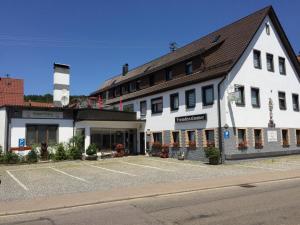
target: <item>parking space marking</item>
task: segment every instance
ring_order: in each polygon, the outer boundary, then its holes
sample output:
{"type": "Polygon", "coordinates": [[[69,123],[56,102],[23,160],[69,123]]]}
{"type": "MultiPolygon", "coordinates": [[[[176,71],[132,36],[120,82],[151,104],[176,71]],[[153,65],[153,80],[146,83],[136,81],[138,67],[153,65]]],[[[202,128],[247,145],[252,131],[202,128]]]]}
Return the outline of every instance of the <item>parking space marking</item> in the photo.
{"type": "Polygon", "coordinates": [[[87,183],[89,182],[84,179],[70,174],[60,170],[53,167],[48,167],[51,169],[57,172],[73,178],[79,180],[83,182],[87,183]]]}
{"type": "Polygon", "coordinates": [[[104,167],[93,165],[88,164],[84,163],[85,165],[100,169],[115,173],[123,174],[126,175],[136,177],[137,175],[121,171],[117,170],[109,169],[104,167]]]}
{"type": "Polygon", "coordinates": [[[6,170],[6,171],[10,177],[20,185],[25,191],[29,191],[29,189],[19,180],[8,170],[6,170]]]}
{"type": "Polygon", "coordinates": [[[249,168],[264,169],[268,170],[281,171],[285,171],[287,170],[275,168],[264,167],[256,166],[248,165],[238,164],[234,164],[234,166],[237,166],[249,168]]]}
{"type": "Polygon", "coordinates": [[[141,167],[154,169],[168,172],[174,172],[174,170],[162,169],[162,168],[146,165],[138,164],[126,162],[122,161],[121,163],[122,163],[135,166],[140,166],[141,167]]]}
{"type": "Polygon", "coordinates": [[[148,160],[158,162],[174,164],[182,165],[186,166],[199,167],[207,168],[209,166],[202,165],[198,165],[185,163],[175,162],[171,162],[166,160],[164,161],[162,160],[150,159],[150,158],[146,160],[148,160]]]}
{"type": "Polygon", "coordinates": [[[35,168],[25,168],[17,169],[13,169],[9,170],[12,172],[17,171],[23,171],[32,170],[47,169],[52,168],[50,167],[39,167],[35,168]]]}

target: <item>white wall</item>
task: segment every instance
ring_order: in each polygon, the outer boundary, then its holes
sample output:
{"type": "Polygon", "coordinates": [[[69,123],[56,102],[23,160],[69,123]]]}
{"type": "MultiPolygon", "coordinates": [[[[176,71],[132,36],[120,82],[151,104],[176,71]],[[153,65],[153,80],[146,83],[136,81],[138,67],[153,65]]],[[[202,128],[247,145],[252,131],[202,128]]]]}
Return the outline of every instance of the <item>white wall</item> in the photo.
{"type": "Polygon", "coordinates": [[[26,124],[54,124],[59,126],[58,131],[58,141],[61,142],[68,142],[69,140],[73,135],[73,120],[55,119],[11,119],[10,132],[10,136],[11,136],[10,140],[11,146],[9,147],[18,147],[18,142],[19,138],[26,138],[26,124]]]}
{"type": "Polygon", "coordinates": [[[129,104],[134,104],[134,109],[137,113],[137,117],[140,118],[140,102],[146,100],[147,102],[147,114],[145,118],[146,119],[145,130],[150,129],[151,131],[172,130],[182,129],[205,128],[216,128],[218,125],[217,95],[217,86],[220,80],[221,79],[217,79],[205,82],[187,86],[142,98],[137,99],[132,101],[124,102],[122,106],[129,104]],[[214,104],[210,106],[203,106],[202,101],[202,91],[201,87],[205,86],[214,84],[214,104]],[[205,113],[207,114],[207,121],[195,121],[191,122],[175,123],[175,117],[185,116],[192,115],[201,114],[205,113]],[[185,103],[185,90],[195,89],[196,93],[196,107],[191,109],[187,109],[185,103]],[[163,96],[163,113],[151,115],[151,99],[155,98],[163,96]],[[179,110],[175,111],[170,111],[170,94],[174,93],[179,93],[179,110]]]}
{"type": "Polygon", "coordinates": [[[6,136],[7,126],[6,128],[7,118],[6,110],[5,108],[1,108],[0,111],[0,145],[2,146],[2,150],[5,151],[6,145],[6,136]]]}
{"type": "Polygon", "coordinates": [[[244,85],[245,89],[245,107],[240,107],[232,103],[228,105],[227,100],[227,91],[225,91],[226,121],[223,119],[223,126],[226,122],[229,126],[244,127],[267,127],[269,119],[269,111],[268,104],[269,98],[272,98],[274,106],[273,114],[276,127],[300,127],[300,112],[293,111],[292,100],[292,93],[300,94],[300,87],[299,79],[287,53],[284,48],[268,16],[265,20],[239,62],[230,73],[226,82],[228,85],[232,86],[235,84],[244,85]],[[251,102],[251,87],[255,87],[260,89],[260,108],[253,108],[251,102]],[[262,69],[256,69],[253,65],[253,49],[261,50],[261,61],[262,69]],[[286,94],[286,100],[287,110],[280,110],[278,100],[278,91],[284,91],[286,94]],[[274,72],[268,72],[266,64],[266,53],[273,54],[274,62],[274,72]],[[281,75],[279,72],[278,56],[285,58],[286,64],[286,75],[281,75]],[[270,23],[270,35],[267,35],[265,29],[265,23],[270,23]]]}

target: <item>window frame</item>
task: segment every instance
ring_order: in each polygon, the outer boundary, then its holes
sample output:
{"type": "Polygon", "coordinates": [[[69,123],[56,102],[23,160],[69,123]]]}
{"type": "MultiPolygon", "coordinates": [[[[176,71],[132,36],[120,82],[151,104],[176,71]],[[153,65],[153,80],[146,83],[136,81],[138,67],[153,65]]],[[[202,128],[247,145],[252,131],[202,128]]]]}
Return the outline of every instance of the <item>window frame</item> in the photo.
{"type": "Polygon", "coordinates": [[[185,104],[187,109],[191,109],[196,107],[196,90],[194,89],[189,89],[191,90],[186,90],[185,93],[185,104]],[[187,104],[190,103],[188,99],[189,99],[188,96],[189,93],[194,93],[194,105],[187,104]]]}
{"type": "Polygon", "coordinates": [[[251,104],[253,108],[260,108],[260,89],[255,87],[251,87],[250,91],[251,93],[251,104]],[[257,91],[257,105],[254,105],[252,101],[252,93],[253,89],[255,91],[257,91]]]}
{"type": "Polygon", "coordinates": [[[300,145],[300,129],[296,129],[295,131],[296,139],[296,144],[298,148],[300,145]]]}
{"type": "Polygon", "coordinates": [[[165,81],[169,81],[173,79],[173,70],[170,68],[169,68],[165,70],[165,81]]]}
{"type": "Polygon", "coordinates": [[[193,72],[193,61],[189,61],[185,63],[185,74],[187,75],[191,75],[193,72]],[[191,68],[191,71],[188,71],[189,68],[191,68]]]}
{"type": "Polygon", "coordinates": [[[299,112],[300,108],[299,107],[299,95],[295,93],[292,93],[292,97],[293,111],[298,112],[299,112]],[[295,110],[294,105],[294,97],[297,97],[297,102],[296,103],[297,107],[295,110]]]}
{"type": "Polygon", "coordinates": [[[140,102],[140,115],[142,116],[146,116],[147,114],[147,101],[145,100],[141,101],[140,102]],[[142,104],[145,104],[145,113],[142,113],[142,104]]]}
{"type": "Polygon", "coordinates": [[[286,61],[284,57],[279,56],[278,59],[279,73],[282,75],[286,75],[286,61]],[[283,71],[280,70],[280,64],[283,63],[283,71]]]}
{"type": "Polygon", "coordinates": [[[290,138],[289,130],[287,127],[286,129],[284,128],[282,129],[281,130],[281,134],[282,146],[283,148],[287,148],[290,147],[290,143],[289,136],[290,138]],[[286,132],[286,139],[285,141],[284,138],[284,132],[286,132]],[[286,141],[286,144],[285,142],[286,141]]]}
{"type": "Polygon", "coordinates": [[[40,144],[38,138],[39,140],[39,129],[37,128],[44,126],[42,127],[46,127],[46,142],[48,146],[49,144],[49,128],[52,127],[56,128],[56,132],[55,143],[50,143],[50,145],[53,144],[58,144],[59,140],[59,125],[57,124],[27,124],[25,125],[26,131],[25,129],[26,144],[28,147],[28,139],[29,141],[28,134],[28,127],[34,127],[35,129],[34,133],[35,137],[35,140],[33,144],[31,145],[40,144]]]}
{"type": "Polygon", "coordinates": [[[207,106],[215,104],[214,103],[214,98],[215,100],[214,93],[214,86],[212,83],[211,85],[207,85],[202,87],[202,100],[203,106],[207,106]],[[206,90],[212,88],[212,102],[207,102],[206,95],[206,90]]]}
{"type": "Polygon", "coordinates": [[[204,147],[216,147],[215,136],[215,130],[213,129],[206,129],[204,130],[204,134],[205,142],[206,142],[204,147]],[[209,143],[208,135],[210,131],[211,133],[212,131],[213,136],[213,140],[212,143],[209,143]]]}
{"type": "Polygon", "coordinates": [[[259,128],[254,128],[253,130],[254,146],[255,149],[262,149],[264,144],[263,141],[263,129],[259,128]],[[259,131],[260,132],[260,136],[259,139],[261,140],[258,140],[262,143],[257,142],[256,135],[256,131],[259,131]]]}
{"type": "Polygon", "coordinates": [[[163,96],[151,99],[151,114],[159,114],[163,112],[163,97],[161,97],[163,96]],[[162,107],[161,111],[154,111],[153,108],[153,102],[157,100],[161,100],[162,101],[161,105],[162,103],[162,107]]]}
{"type": "Polygon", "coordinates": [[[244,107],[246,105],[245,102],[245,86],[243,85],[235,84],[234,87],[236,93],[238,89],[242,88],[241,98],[241,102],[239,102],[235,101],[236,106],[240,106],[244,107]]]}
{"type": "Polygon", "coordinates": [[[282,110],[287,110],[286,97],[286,93],[282,91],[278,91],[278,97],[279,109],[282,110]],[[280,94],[284,94],[284,107],[281,107],[280,101],[281,99],[280,94]]]}
{"type": "Polygon", "coordinates": [[[163,144],[163,133],[159,131],[157,132],[152,132],[153,143],[158,142],[161,144],[163,144]],[[161,139],[161,142],[157,141],[155,141],[155,137],[154,139],[155,135],[160,135],[161,139]]]}
{"type": "Polygon", "coordinates": [[[266,53],[266,60],[267,70],[270,72],[274,72],[274,55],[270,53],[266,53]],[[268,66],[268,62],[269,58],[271,61],[270,63],[271,67],[270,69],[268,66]]]}
{"type": "Polygon", "coordinates": [[[258,69],[262,69],[261,56],[261,51],[256,49],[253,49],[253,62],[254,68],[258,69]],[[256,59],[255,58],[257,52],[258,56],[258,64],[256,67],[255,62],[256,59]]]}
{"type": "Polygon", "coordinates": [[[175,111],[179,110],[179,93],[178,92],[176,93],[170,94],[170,111],[175,111]],[[178,107],[176,108],[174,108],[174,104],[173,103],[174,97],[177,97],[178,99],[178,107]]]}

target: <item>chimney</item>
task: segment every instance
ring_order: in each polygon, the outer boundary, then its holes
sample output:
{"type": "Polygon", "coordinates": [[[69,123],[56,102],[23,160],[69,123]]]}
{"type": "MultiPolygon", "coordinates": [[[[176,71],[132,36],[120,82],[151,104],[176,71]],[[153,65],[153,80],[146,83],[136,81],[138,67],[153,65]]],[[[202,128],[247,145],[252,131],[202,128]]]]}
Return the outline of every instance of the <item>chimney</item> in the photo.
{"type": "Polygon", "coordinates": [[[129,69],[129,67],[128,63],[127,63],[123,65],[122,72],[123,77],[124,76],[128,73],[129,69]]]}
{"type": "Polygon", "coordinates": [[[54,82],[53,99],[53,103],[55,107],[63,107],[68,105],[69,104],[70,86],[70,67],[69,65],[54,63],[54,82]]]}

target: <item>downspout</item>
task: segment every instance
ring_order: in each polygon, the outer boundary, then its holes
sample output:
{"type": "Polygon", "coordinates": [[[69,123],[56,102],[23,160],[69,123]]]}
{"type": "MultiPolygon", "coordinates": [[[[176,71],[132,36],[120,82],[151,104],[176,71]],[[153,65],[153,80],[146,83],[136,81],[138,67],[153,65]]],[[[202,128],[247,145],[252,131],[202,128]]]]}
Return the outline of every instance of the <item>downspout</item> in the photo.
{"type": "Polygon", "coordinates": [[[9,150],[9,137],[10,139],[9,131],[10,115],[8,108],[7,107],[5,108],[6,112],[6,118],[7,116],[6,121],[6,142],[5,144],[6,148],[5,152],[7,153],[9,150]]]}
{"type": "Polygon", "coordinates": [[[218,115],[218,125],[219,145],[221,160],[222,165],[224,162],[225,154],[224,156],[223,139],[222,131],[221,112],[221,96],[220,91],[221,85],[224,81],[226,78],[226,74],[218,84],[218,115]]]}

